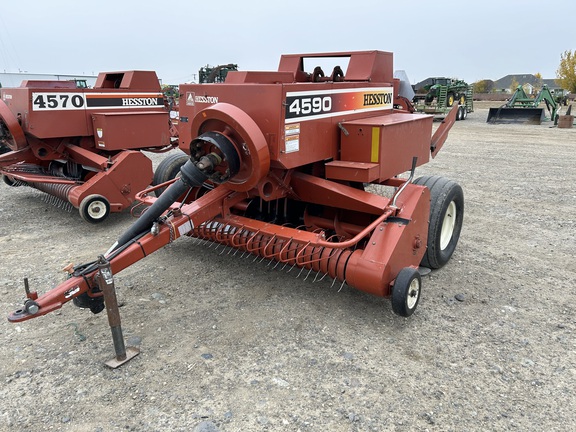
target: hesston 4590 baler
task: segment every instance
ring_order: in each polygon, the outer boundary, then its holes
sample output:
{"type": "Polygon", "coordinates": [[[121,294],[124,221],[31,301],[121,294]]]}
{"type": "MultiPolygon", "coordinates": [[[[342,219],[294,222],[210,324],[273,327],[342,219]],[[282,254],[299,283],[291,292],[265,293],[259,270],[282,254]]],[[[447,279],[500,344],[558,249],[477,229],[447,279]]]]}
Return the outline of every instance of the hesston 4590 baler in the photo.
{"type": "Polygon", "coordinates": [[[459,238],[463,220],[464,200],[461,187],[451,180],[431,175],[414,180],[414,170],[438,153],[457,114],[453,110],[433,133],[433,116],[409,113],[397,91],[400,82],[393,78],[392,53],[377,51],[283,55],[277,72],[230,72],[223,84],[181,84],[179,138],[184,157],[169,157],[158,170],[174,175],[181,168],[178,177],[137,194],[137,199],[150,206],[99,260],[76,266],[66,281],[39,297],[28,288],[25,305],[8,317],[14,323],[55,311],[70,300],[97,313],[107,306],[118,359],[127,358],[119,333],[119,317],[115,302],[112,275],[184,235],[218,243],[287,266],[312,271],[374,295],[391,297],[393,311],[403,317],[413,314],[421,294],[420,265],[436,270],[450,260],[459,238]],[[311,74],[304,70],[304,62],[315,62],[327,57],[349,62],[345,72],[338,66],[328,76],[317,66],[311,74]],[[368,183],[389,186],[389,197],[366,191],[368,183]],[[157,199],[153,190],[164,190],[157,199]]]}
{"type": "Polygon", "coordinates": [[[136,194],[150,185],[153,177],[152,161],[139,150],[159,152],[172,149],[177,143],[175,129],[170,127],[168,112],[156,73],[151,71],[102,72],[98,76],[94,88],[76,88],[74,81],[24,81],[19,88],[0,88],[0,146],[11,151],[0,155],[0,172],[5,183],[11,186],[27,185],[45,192],[52,202],[62,206],[78,208],[82,217],[92,223],[102,222],[111,212],[119,212],[132,205],[136,194]]]}

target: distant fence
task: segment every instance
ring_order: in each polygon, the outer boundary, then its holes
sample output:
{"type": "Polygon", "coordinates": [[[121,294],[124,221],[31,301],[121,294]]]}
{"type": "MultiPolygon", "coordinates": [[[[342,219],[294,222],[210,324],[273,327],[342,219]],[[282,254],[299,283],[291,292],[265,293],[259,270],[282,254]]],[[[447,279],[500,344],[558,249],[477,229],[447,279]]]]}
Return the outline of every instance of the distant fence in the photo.
{"type": "MultiPolygon", "coordinates": [[[[473,98],[474,100],[483,101],[505,101],[509,99],[513,94],[501,93],[474,93],[473,98]]],[[[569,94],[567,98],[573,101],[576,99],[576,94],[569,94]]]]}
{"type": "Polygon", "coordinates": [[[510,98],[512,94],[502,93],[474,93],[473,98],[474,100],[485,101],[504,101],[510,98]]]}

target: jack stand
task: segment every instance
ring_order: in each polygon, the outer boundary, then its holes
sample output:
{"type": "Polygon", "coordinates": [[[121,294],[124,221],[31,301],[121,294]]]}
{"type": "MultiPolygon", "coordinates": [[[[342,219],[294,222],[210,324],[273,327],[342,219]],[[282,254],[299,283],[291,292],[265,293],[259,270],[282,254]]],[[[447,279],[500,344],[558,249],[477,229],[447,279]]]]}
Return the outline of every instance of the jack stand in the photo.
{"type": "Polygon", "coordinates": [[[104,363],[109,367],[114,369],[124,364],[134,357],[139,354],[139,349],[135,347],[125,347],[123,335],[121,326],[121,322],[113,277],[109,261],[105,259],[103,255],[99,255],[98,262],[99,273],[96,279],[99,287],[103,293],[109,324],[111,329],[116,357],[104,363]]]}

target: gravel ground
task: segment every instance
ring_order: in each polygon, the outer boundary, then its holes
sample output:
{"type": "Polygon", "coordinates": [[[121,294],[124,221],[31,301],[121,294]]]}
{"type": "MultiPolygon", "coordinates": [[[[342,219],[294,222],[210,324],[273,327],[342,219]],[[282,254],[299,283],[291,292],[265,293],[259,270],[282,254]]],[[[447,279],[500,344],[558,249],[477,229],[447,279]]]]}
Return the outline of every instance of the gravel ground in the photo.
{"type": "MultiPolygon", "coordinates": [[[[185,237],[117,275],[116,282],[127,344],[140,346],[141,354],[120,368],[111,371],[102,363],[114,356],[106,314],[95,315],[69,305],[45,317],[18,324],[0,323],[0,430],[21,431],[477,431],[576,431],[575,283],[576,227],[576,129],[485,124],[488,104],[477,104],[476,111],[455,125],[444,148],[433,162],[419,169],[417,174],[441,174],[462,184],[466,202],[464,226],[456,252],[447,266],[423,278],[423,295],[416,313],[406,320],[393,314],[388,299],[373,297],[325,279],[320,281],[290,273],[185,237]]],[[[0,308],[6,315],[22,303],[24,277],[28,277],[32,288],[42,293],[65,278],[60,270],[66,263],[90,261],[105,250],[132,222],[129,213],[115,214],[100,226],[83,223],[76,211],[67,213],[41,201],[39,191],[0,186],[0,245],[3,251],[0,278],[0,308]]]]}

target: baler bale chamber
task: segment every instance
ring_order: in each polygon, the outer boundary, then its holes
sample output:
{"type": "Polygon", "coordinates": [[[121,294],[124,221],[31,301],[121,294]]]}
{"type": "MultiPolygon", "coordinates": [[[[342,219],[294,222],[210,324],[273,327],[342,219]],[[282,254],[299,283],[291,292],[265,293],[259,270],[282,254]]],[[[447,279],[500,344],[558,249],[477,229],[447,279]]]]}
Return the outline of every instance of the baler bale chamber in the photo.
{"type": "MultiPolygon", "coordinates": [[[[113,274],[184,235],[215,242],[276,263],[281,268],[299,268],[298,272],[317,273],[315,278],[327,276],[338,282],[378,296],[391,297],[394,313],[409,317],[415,310],[421,295],[421,265],[435,270],[449,261],[458,241],[463,221],[464,199],[460,185],[440,176],[415,177],[415,169],[437,155],[455,121],[457,106],[433,132],[433,115],[412,114],[397,91],[400,83],[393,78],[392,53],[377,51],[284,55],[276,72],[230,71],[224,84],[185,84],[180,86],[179,146],[184,152],[168,156],[157,168],[157,177],[167,181],[138,194],[136,198],[149,207],[98,261],[108,261],[113,274]],[[308,71],[304,61],[314,64],[328,57],[348,64],[325,73],[319,66],[308,71]],[[387,186],[389,196],[369,192],[368,184],[387,186]]],[[[29,294],[24,307],[11,314],[8,320],[18,322],[47,313],[73,299],[76,304],[98,312],[104,308],[97,262],[77,265],[67,281],[42,296],[29,294]]]]}
{"type": "Polygon", "coordinates": [[[156,73],[151,71],[100,72],[93,88],[77,88],[75,81],[24,81],[19,88],[0,88],[0,145],[5,151],[0,157],[0,172],[5,183],[10,186],[29,186],[44,192],[50,203],[69,209],[78,207],[81,217],[92,223],[102,222],[112,212],[119,212],[132,205],[136,194],[151,184],[153,175],[152,162],[140,150],[160,152],[172,149],[176,144],[176,130],[170,127],[169,115],[156,73]]]}

